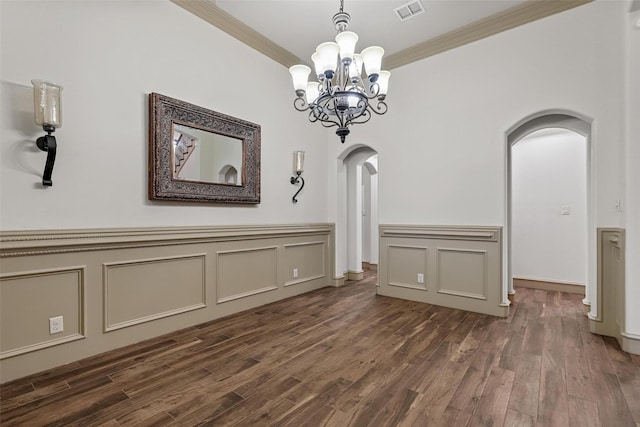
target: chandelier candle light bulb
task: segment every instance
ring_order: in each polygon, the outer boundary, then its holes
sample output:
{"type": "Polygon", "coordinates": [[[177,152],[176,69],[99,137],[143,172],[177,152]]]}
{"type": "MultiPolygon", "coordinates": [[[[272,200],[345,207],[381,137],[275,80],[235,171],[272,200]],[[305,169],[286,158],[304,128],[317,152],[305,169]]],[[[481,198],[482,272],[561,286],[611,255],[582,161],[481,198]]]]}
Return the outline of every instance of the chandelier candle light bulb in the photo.
{"type": "Polygon", "coordinates": [[[349,67],[349,75],[352,80],[359,80],[362,73],[363,63],[361,54],[355,54],[351,63],[349,67]]]}
{"type": "Polygon", "coordinates": [[[333,42],[326,42],[319,45],[316,50],[319,55],[322,66],[323,71],[325,76],[330,79],[332,79],[337,67],[337,59],[339,54],[340,48],[338,44],[333,42]]]}
{"type": "Polygon", "coordinates": [[[388,83],[391,75],[391,71],[381,70],[379,73],[378,77],[377,82],[379,86],[379,92],[378,99],[382,99],[383,100],[386,96],[388,88],[388,83]]]}
{"type": "Polygon", "coordinates": [[[307,80],[311,70],[308,66],[304,65],[295,65],[290,67],[289,71],[292,77],[294,86],[296,93],[306,90],[307,86],[307,80]]]}
{"type": "Polygon", "coordinates": [[[309,82],[307,83],[306,94],[306,98],[307,102],[309,105],[314,104],[317,99],[319,95],[319,84],[316,82],[309,82]]]}
{"type": "Polygon", "coordinates": [[[363,59],[365,69],[368,75],[371,82],[375,82],[381,70],[381,64],[382,58],[384,54],[384,49],[378,46],[373,46],[367,48],[363,50],[361,54],[363,59]]]}
{"type": "Polygon", "coordinates": [[[311,57],[313,64],[314,62],[314,67],[316,74],[318,77],[318,79],[324,78],[324,70],[322,70],[322,64],[320,56],[317,51],[316,51],[311,57]]]}
{"type": "Polygon", "coordinates": [[[312,122],[319,122],[325,127],[337,127],[336,133],[343,144],[350,131],[349,126],[353,124],[361,124],[369,121],[373,113],[382,116],[389,109],[384,101],[387,94],[390,72],[381,69],[382,59],[385,50],[378,46],[367,47],[361,54],[355,53],[358,36],[355,32],[347,31],[351,16],[343,11],[344,0],[340,0],[340,11],[334,15],[333,22],[338,33],[334,42],[321,43],[311,57],[318,80],[306,82],[311,70],[307,65],[295,65],[289,69],[297,97],[294,101],[294,107],[299,111],[308,111],[308,119],[312,122]],[[362,75],[363,65],[366,72],[366,78],[362,75]],[[374,100],[378,101],[373,105],[374,100]]]}
{"type": "Polygon", "coordinates": [[[339,46],[339,54],[343,63],[351,64],[352,60],[355,53],[355,47],[358,40],[358,36],[356,33],[348,31],[344,31],[337,34],[335,38],[336,42],[339,46]]]}

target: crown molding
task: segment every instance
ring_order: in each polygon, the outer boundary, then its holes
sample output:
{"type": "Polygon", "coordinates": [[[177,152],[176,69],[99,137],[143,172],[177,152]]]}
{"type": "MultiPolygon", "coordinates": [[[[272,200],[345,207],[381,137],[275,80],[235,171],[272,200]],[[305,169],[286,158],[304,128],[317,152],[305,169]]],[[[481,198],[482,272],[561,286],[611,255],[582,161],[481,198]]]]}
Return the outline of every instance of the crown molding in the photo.
{"type": "Polygon", "coordinates": [[[214,0],[170,0],[175,4],[190,12],[223,31],[240,41],[288,68],[293,65],[305,62],[295,55],[269,39],[237,19],[222,9],[215,5],[214,0]]]}
{"type": "MultiPolygon", "coordinates": [[[[594,0],[528,0],[515,6],[457,29],[390,55],[384,59],[385,69],[392,69],[462,46],[539,19],[592,2],[594,0]]],[[[256,31],[215,5],[214,0],[170,0],[176,4],[286,67],[305,62],[295,55],[256,31]]]]}
{"type": "Polygon", "coordinates": [[[392,69],[465,45],[502,32],[534,21],[555,14],[592,2],[594,0],[528,0],[520,4],[439,36],[390,55],[384,60],[385,68],[392,69]]]}

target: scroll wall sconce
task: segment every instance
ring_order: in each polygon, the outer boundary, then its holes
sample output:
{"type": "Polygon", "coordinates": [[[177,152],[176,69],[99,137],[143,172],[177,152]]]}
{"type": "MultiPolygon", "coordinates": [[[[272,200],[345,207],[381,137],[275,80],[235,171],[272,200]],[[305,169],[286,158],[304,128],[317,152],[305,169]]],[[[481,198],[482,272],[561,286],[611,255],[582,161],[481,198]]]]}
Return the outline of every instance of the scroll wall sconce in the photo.
{"type": "Polygon", "coordinates": [[[294,162],[294,172],[296,176],[290,178],[290,182],[293,186],[301,182],[301,186],[292,198],[292,203],[297,203],[298,201],[296,198],[303,188],[304,186],[304,180],[301,175],[303,171],[304,155],[304,151],[295,151],[293,156],[294,162]]]}
{"type": "Polygon", "coordinates": [[[41,125],[47,135],[40,137],[36,140],[37,147],[41,150],[47,152],[47,157],[42,182],[43,186],[52,186],[52,182],[51,178],[56,156],[57,145],[56,140],[52,133],[62,125],[61,108],[61,93],[63,86],[52,82],[40,80],[32,80],[34,91],[34,106],[35,120],[36,124],[41,125]]]}

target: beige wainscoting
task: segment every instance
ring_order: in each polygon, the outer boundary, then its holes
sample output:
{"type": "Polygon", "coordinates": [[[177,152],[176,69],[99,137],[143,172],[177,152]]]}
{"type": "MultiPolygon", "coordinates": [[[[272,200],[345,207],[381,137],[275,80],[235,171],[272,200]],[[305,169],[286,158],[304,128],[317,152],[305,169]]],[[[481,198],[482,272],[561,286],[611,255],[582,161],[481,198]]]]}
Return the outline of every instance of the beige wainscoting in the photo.
{"type": "Polygon", "coordinates": [[[592,310],[589,316],[589,328],[593,333],[615,337],[623,350],[633,354],[640,354],[640,335],[626,332],[625,317],[626,310],[625,301],[625,230],[621,228],[597,228],[597,304],[591,306],[592,310]]]}
{"type": "Polygon", "coordinates": [[[53,367],[73,362],[92,355],[333,284],[334,233],[332,224],[306,224],[300,225],[76,230],[0,232],[0,338],[0,373],[2,383],[53,367]],[[49,335],[49,318],[63,316],[64,332],[49,335]]]}
{"type": "Polygon", "coordinates": [[[508,316],[508,304],[502,302],[501,249],[501,227],[439,226],[404,225],[381,225],[379,229],[380,233],[380,253],[378,283],[378,294],[500,316],[508,316]]]}

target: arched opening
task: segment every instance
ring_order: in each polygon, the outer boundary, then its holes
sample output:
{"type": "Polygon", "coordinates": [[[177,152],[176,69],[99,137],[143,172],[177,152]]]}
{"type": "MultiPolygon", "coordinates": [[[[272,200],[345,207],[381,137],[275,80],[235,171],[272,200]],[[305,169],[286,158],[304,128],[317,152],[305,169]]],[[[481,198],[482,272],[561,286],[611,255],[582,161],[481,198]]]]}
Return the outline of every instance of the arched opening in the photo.
{"type": "Polygon", "coordinates": [[[551,283],[568,292],[583,293],[586,280],[586,210],[586,137],[569,130],[556,128],[547,128],[530,133],[512,146],[512,215],[511,230],[512,246],[511,255],[514,286],[544,286],[551,283]]]}
{"type": "MultiPolygon", "coordinates": [[[[569,220],[574,204],[578,211],[584,208],[584,221],[577,221],[582,229],[580,238],[584,240],[583,266],[584,276],[585,294],[584,304],[596,301],[594,281],[596,276],[595,234],[591,177],[591,121],[574,113],[550,111],[537,114],[526,118],[507,132],[507,169],[506,221],[504,245],[505,260],[503,273],[504,277],[503,302],[507,303],[507,293],[510,297],[515,293],[513,278],[519,274],[514,269],[524,270],[516,252],[523,242],[518,240],[522,237],[522,226],[533,227],[528,231],[533,233],[535,227],[546,227],[550,232],[555,227],[566,225],[569,221],[562,222],[562,216],[569,220]],[[522,167],[521,161],[527,156],[531,159],[531,154],[538,150],[538,154],[544,156],[560,155],[559,149],[571,146],[570,140],[579,140],[582,144],[583,155],[581,159],[582,165],[567,165],[567,169],[575,171],[583,170],[584,202],[578,198],[569,200],[566,192],[561,196],[561,185],[550,187],[548,183],[546,194],[541,194],[538,201],[531,199],[522,203],[517,199],[524,194],[516,195],[515,191],[523,191],[522,182],[515,182],[526,178],[534,181],[538,173],[538,181],[548,178],[539,174],[540,163],[536,166],[529,164],[532,173],[521,170],[515,171],[513,167],[522,167]],[[522,218],[523,208],[531,211],[536,203],[546,204],[549,210],[549,203],[556,203],[555,212],[548,215],[547,220],[530,212],[527,219],[522,218]],[[566,203],[559,202],[557,197],[565,197],[566,203]],[[530,151],[528,153],[518,152],[518,150],[530,151]],[[536,147],[531,144],[541,144],[536,147]],[[553,215],[557,216],[550,220],[553,215]]],[[[562,268],[555,264],[555,282],[562,282],[562,268]]],[[[558,246],[551,237],[547,237],[545,244],[558,246]]],[[[560,178],[565,171],[555,170],[555,176],[560,178]]],[[[574,190],[579,191],[580,185],[575,184],[574,190]]],[[[545,191],[540,186],[538,191],[545,191]]],[[[562,238],[556,234],[555,239],[562,238]]],[[[537,186],[540,182],[531,184],[537,186]]],[[[542,245],[539,240],[536,245],[542,245]]]]}
{"type": "Polygon", "coordinates": [[[344,151],[338,158],[337,204],[338,212],[336,224],[336,277],[344,277],[348,280],[359,280],[364,276],[363,261],[377,266],[378,243],[377,196],[378,169],[377,152],[367,145],[355,145],[344,151]]]}
{"type": "Polygon", "coordinates": [[[219,172],[218,176],[219,182],[232,185],[235,185],[237,182],[238,173],[236,168],[233,166],[228,164],[223,166],[219,172]]]}

